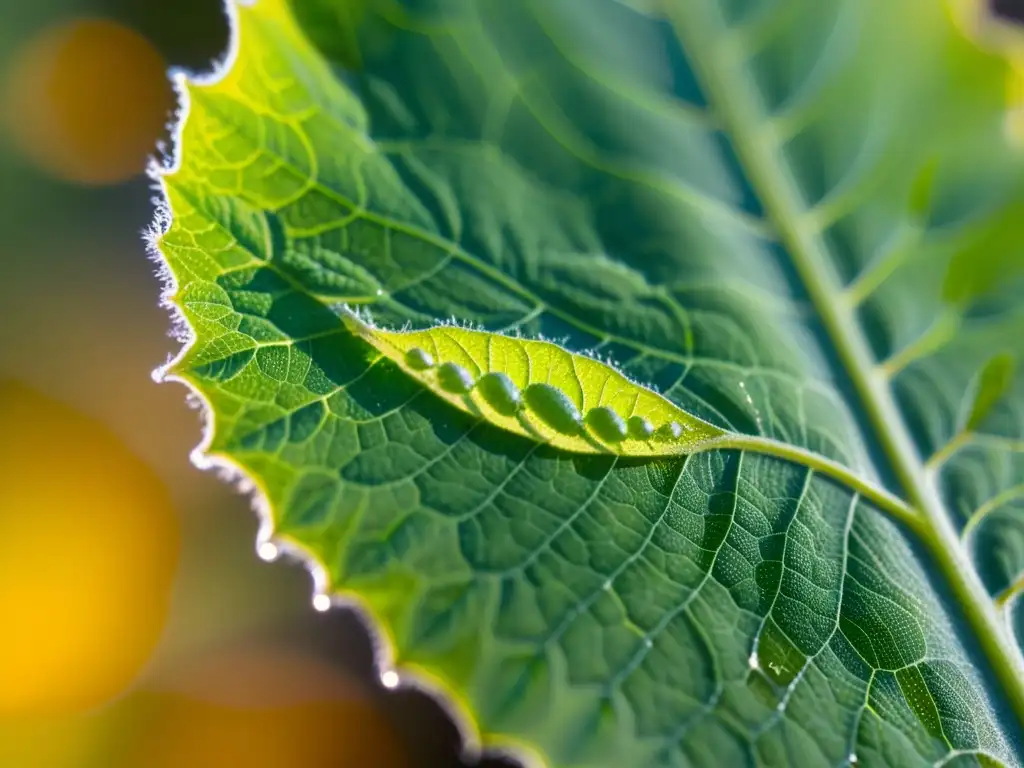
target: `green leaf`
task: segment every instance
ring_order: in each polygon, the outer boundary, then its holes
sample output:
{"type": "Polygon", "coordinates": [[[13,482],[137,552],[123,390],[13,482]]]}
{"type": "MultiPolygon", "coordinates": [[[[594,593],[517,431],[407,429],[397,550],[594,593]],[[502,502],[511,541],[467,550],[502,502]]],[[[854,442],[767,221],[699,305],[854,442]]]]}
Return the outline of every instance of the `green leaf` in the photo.
{"type": "Polygon", "coordinates": [[[202,457],[243,471],[261,491],[275,542],[313,560],[325,593],[360,602],[380,629],[385,664],[441,690],[472,738],[569,766],[1018,764],[1022,747],[1024,672],[1010,626],[1024,574],[1024,239],[1024,159],[1009,38],[972,4],[906,0],[261,0],[237,9],[237,52],[216,82],[187,82],[177,168],[161,175],[172,219],[158,243],[174,281],[169,295],[194,337],[165,373],[191,384],[212,416],[202,457]],[[659,443],[616,437],[632,415],[691,428],[695,440],[659,443]],[[650,411],[630,412],[629,397],[646,399],[650,411]],[[345,307],[372,311],[372,326],[345,307]]]}

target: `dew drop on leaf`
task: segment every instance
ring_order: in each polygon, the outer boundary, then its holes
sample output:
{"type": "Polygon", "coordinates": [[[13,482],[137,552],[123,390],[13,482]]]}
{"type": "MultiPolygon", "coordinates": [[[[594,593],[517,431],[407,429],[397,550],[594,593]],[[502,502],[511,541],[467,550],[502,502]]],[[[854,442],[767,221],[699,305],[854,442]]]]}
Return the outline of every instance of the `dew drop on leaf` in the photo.
{"type": "Polygon", "coordinates": [[[441,388],[447,391],[454,393],[463,394],[468,392],[474,387],[474,381],[470,373],[463,367],[451,362],[448,362],[441,365],[438,370],[438,382],[441,388]]]}
{"type": "Polygon", "coordinates": [[[650,420],[642,416],[631,416],[627,422],[629,436],[634,439],[643,440],[649,439],[654,433],[654,427],[650,420]]]}
{"type": "Polygon", "coordinates": [[[270,541],[266,541],[259,544],[257,551],[258,556],[263,560],[267,562],[271,562],[277,559],[279,555],[279,550],[276,544],[270,541]]]}
{"type": "Polygon", "coordinates": [[[313,599],[313,608],[319,612],[325,612],[329,610],[331,606],[331,598],[325,594],[316,594],[313,599]]]}
{"type": "Polygon", "coordinates": [[[497,412],[506,416],[513,416],[522,406],[522,398],[519,390],[508,376],[501,372],[493,372],[482,377],[477,385],[478,390],[488,404],[497,412]]]}
{"type": "Polygon", "coordinates": [[[683,433],[683,428],[678,422],[672,421],[659,428],[656,433],[658,438],[666,441],[679,439],[683,433]]]}
{"type": "Polygon", "coordinates": [[[563,434],[578,434],[582,426],[582,417],[577,407],[564,392],[549,384],[537,383],[527,387],[524,392],[525,401],[536,416],[553,429],[563,434]]]}
{"type": "Polygon", "coordinates": [[[586,422],[599,439],[605,442],[619,442],[625,439],[627,432],[627,424],[615,411],[608,407],[602,406],[590,410],[587,415],[586,422]]]}
{"type": "Polygon", "coordinates": [[[434,366],[434,360],[432,356],[424,350],[418,347],[409,350],[405,355],[405,360],[407,365],[414,370],[425,370],[434,366]]]}

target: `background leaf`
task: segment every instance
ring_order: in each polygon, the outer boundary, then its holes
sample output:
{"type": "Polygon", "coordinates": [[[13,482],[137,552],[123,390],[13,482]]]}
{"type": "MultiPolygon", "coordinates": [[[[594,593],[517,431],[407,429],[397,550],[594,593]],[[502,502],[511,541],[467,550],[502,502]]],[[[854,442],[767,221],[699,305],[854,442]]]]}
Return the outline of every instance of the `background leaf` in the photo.
{"type": "Polygon", "coordinates": [[[922,0],[699,0],[636,4],[602,0],[416,0],[262,0],[238,11],[239,52],[218,83],[190,86],[177,171],[163,178],[174,221],[160,243],[177,283],[172,296],[196,338],[169,370],[202,392],[214,415],[206,454],[244,468],[265,493],[277,539],[316,558],[329,591],[358,596],[378,620],[396,663],[439,684],[487,743],[516,743],[560,765],[1016,763],[1021,740],[1019,670],[997,637],[976,633],[994,615],[947,546],[953,528],[976,516],[970,538],[985,586],[1007,604],[1024,567],[1022,331],[1021,153],[1008,138],[1009,64],[971,38],[975,16],[922,0]],[[924,542],[850,491],[796,463],[734,450],[650,460],[560,452],[457,410],[379,357],[339,319],[339,305],[369,305],[382,327],[429,327],[450,316],[486,329],[556,339],[568,351],[599,350],[631,377],[714,425],[815,451],[904,496],[930,520],[924,542]]]}

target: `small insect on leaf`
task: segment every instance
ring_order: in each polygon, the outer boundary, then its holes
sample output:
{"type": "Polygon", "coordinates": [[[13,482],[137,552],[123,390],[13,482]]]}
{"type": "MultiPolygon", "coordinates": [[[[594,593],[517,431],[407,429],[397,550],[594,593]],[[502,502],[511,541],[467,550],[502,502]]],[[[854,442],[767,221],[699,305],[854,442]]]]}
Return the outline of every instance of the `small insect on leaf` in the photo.
{"type": "Polygon", "coordinates": [[[376,328],[347,311],[343,316],[347,326],[427,388],[460,409],[517,434],[573,452],[649,456],[684,454],[722,434],[723,430],[692,415],[659,394],[632,381],[603,362],[567,351],[556,344],[449,326],[439,326],[419,331],[390,331],[376,328]]]}
{"type": "Polygon", "coordinates": [[[629,435],[634,439],[643,440],[649,439],[654,434],[655,428],[649,419],[643,416],[631,416],[627,422],[629,435]]]}
{"type": "Polygon", "coordinates": [[[626,422],[620,415],[610,408],[603,406],[589,410],[587,417],[587,425],[603,442],[610,443],[620,442],[626,438],[628,430],[626,422]]]}
{"type": "Polygon", "coordinates": [[[509,377],[504,372],[492,372],[483,376],[478,383],[477,387],[479,392],[484,399],[495,411],[504,416],[514,416],[523,406],[522,396],[519,390],[509,377]]]}
{"type": "Polygon", "coordinates": [[[535,383],[527,386],[524,394],[527,405],[532,413],[547,425],[559,433],[566,435],[576,435],[582,432],[583,420],[577,405],[563,391],[552,385],[544,383],[535,383]]]}
{"type": "Polygon", "coordinates": [[[444,362],[437,370],[437,381],[441,388],[451,393],[460,394],[468,393],[473,387],[475,383],[474,379],[468,370],[457,364],[450,362],[444,362]]]}
{"type": "Polygon", "coordinates": [[[413,348],[406,353],[405,360],[409,368],[420,371],[429,369],[433,367],[435,363],[431,355],[420,348],[413,348]]]}

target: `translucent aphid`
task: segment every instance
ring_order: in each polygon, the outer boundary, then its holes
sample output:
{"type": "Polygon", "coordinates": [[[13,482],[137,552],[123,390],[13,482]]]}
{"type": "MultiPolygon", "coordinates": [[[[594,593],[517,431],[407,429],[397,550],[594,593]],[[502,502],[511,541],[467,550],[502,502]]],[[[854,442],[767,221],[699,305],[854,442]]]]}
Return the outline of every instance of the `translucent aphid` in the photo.
{"type": "Polygon", "coordinates": [[[635,415],[629,418],[627,422],[628,435],[634,439],[643,440],[650,439],[656,430],[650,420],[643,416],[635,415]]]}
{"type": "Polygon", "coordinates": [[[671,421],[661,426],[657,431],[655,435],[658,439],[663,441],[678,440],[683,434],[683,427],[677,421],[671,421]]]}
{"type": "Polygon", "coordinates": [[[471,374],[463,367],[455,363],[447,362],[439,366],[437,372],[437,376],[438,384],[444,389],[449,392],[461,394],[469,392],[473,387],[475,382],[471,374]]]}
{"type": "Polygon", "coordinates": [[[514,416],[523,406],[522,394],[506,373],[498,372],[492,372],[482,377],[477,384],[477,388],[481,395],[490,406],[499,413],[505,416],[514,416]]]}
{"type": "Polygon", "coordinates": [[[571,435],[578,434],[582,427],[582,418],[578,408],[563,391],[549,384],[543,383],[529,385],[524,392],[525,401],[531,412],[553,429],[563,434],[571,435]]]}
{"type": "Polygon", "coordinates": [[[435,362],[431,355],[421,348],[415,347],[406,352],[405,357],[406,364],[411,368],[415,370],[426,370],[432,368],[435,362]]]}
{"type": "Polygon", "coordinates": [[[624,440],[627,436],[627,422],[613,410],[605,406],[601,406],[590,410],[586,417],[586,424],[599,439],[605,442],[614,443],[624,440]]]}

